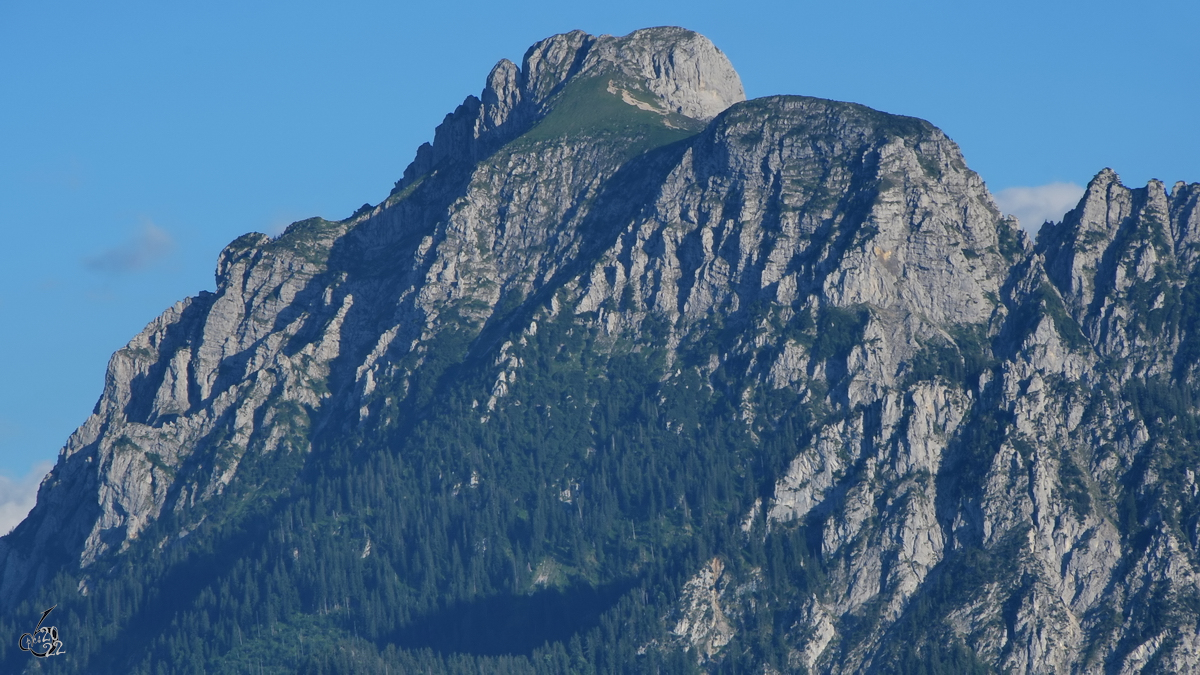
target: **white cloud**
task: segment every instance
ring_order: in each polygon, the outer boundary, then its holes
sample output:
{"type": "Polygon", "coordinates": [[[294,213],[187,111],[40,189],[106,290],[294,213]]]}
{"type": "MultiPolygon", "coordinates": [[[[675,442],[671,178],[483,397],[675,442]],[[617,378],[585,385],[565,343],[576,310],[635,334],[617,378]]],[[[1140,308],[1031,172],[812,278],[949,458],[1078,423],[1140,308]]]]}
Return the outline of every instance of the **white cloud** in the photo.
{"type": "Polygon", "coordinates": [[[8,533],[26,517],[34,505],[36,500],[37,491],[43,478],[52,469],[52,464],[48,462],[38,463],[24,478],[14,479],[0,475],[0,537],[8,533]]]}
{"type": "Polygon", "coordinates": [[[1023,228],[1032,234],[1037,232],[1045,221],[1059,222],[1067,212],[1074,208],[1084,193],[1084,187],[1071,183],[1057,182],[1035,187],[1014,187],[1001,190],[994,195],[997,202],[1003,212],[1017,216],[1023,228]]]}
{"type": "Polygon", "coordinates": [[[137,236],[125,243],[85,259],[83,264],[96,271],[111,274],[117,274],[139,270],[149,266],[171,252],[174,247],[174,241],[166,231],[147,221],[137,236]]]}

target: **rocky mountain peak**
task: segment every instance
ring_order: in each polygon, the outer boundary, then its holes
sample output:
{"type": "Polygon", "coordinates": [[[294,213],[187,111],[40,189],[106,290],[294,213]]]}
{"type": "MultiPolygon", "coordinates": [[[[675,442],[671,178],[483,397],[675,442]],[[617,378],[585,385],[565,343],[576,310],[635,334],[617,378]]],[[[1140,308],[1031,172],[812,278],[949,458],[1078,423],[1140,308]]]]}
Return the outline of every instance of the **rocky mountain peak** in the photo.
{"type": "Polygon", "coordinates": [[[727,57],[704,36],[679,27],[660,27],[639,30],[622,37],[594,36],[578,30],[556,35],[534,44],[525,52],[521,67],[504,58],[491,70],[480,97],[470,96],[436,128],[434,143],[422,145],[397,187],[397,192],[437,167],[448,163],[480,160],[514,138],[530,130],[551,113],[565,97],[570,84],[606,77],[604,90],[630,107],[664,116],[663,124],[673,126],[667,115],[676,114],[704,123],[746,97],[740,78],[727,57]]]}
{"type": "Polygon", "coordinates": [[[523,63],[524,95],[544,101],[571,79],[611,73],[620,73],[645,86],[669,110],[699,120],[707,121],[735,103],[745,100],[745,94],[739,77],[726,56],[703,35],[679,27],[659,27],[639,30],[622,37],[603,35],[596,38],[578,30],[536,43],[526,54],[523,63]]]}
{"type": "MultiPolygon", "coordinates": [[[[571,31],[536,43],[520,63],[498,62],[482,90],[447,116],[387,199],[342,221],[303,220],[278,237],[243,235],[219,256],[216,290],[175,304],[112,357],[100,404],[67,443],[28,518],[0,543],[0,633],[12,636],[52,605],[77,654],[61,673],[249,672],[251,657],[277,672],[331,672],[322,654],[350,655],[337,672],[708,672],[914,673],[1195,672],[1200,668],[1200,491],[1194,471],[1200,462],[1200,183],[1126,188],[1110,168],[1097,174],[1077,208],[1030,243],[1013,219],[1004,217],[953,141],[927,121],[800,95],[746,100],[729,61],[703,37],[679,28],[652,28],[618,38],[571,31]]],[[[28,656],[0,642],[0,672],[20,672],[28,656]]]]}
{"type": "Polygon", "coordinates": [[[1194,262],[1200,237],[1200,222],[1197,217],[1195,184],[1177,183],[1169,195],[1162,181],[1151,179],[1143,189],[1124,186],[1115,170],[1106,167],[1092,179],[1079,203],[1060,223],[1044,228],[1039,235],[1039,251],[1045,255],[1047,272],[1059,287],[1071,313],[1087,327],[1089,315],[1094,318],[1105,311],[1105,293],[1125,286],[1131,278],[1153,276],[1158,270],[1160,259],[1178,259],[1187,266],[1194,262]]]}

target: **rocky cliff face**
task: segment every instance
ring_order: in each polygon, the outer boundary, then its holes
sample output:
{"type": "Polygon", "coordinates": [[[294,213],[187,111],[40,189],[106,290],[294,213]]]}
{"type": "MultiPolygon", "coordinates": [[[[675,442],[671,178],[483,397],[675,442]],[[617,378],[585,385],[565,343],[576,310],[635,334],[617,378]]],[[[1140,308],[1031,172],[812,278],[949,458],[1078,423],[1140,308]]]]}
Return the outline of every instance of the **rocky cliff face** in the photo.
{"type": "MultiPolygon", "coordinates": [[[[437,605],[467,615],[478,598],[546,598],[544,588],[597,589],[600,621],[625,621],[631,645],[596,628],[595,647],[624,668],[846,673],[871,672],[1183,672],[1200,669],[1198,429],[1194,403],[1200,337],[1194,279],[1200,235],[1200,184],[1126,189],[1108,169],[1096,176],[1078,207],[1032,242],[996,206],[951,139],[926,122],[843,103],[791,96],[748,101],[725,55],[695,32],[662,27],[617,38],[568,32],[533,45],[520,66],[499,62],[482,92],[448,116],[385,201],[346,220],[297,222],[278,238],[246,234],[220,254],[216,290],[176,304],[113,357],[97,410],[67,442],[28,519],[0,542],[0,605],[8,619],[42,599],[77,605],[80,632],[98,620],[92,668],[172,666],[188,658],[162,647],[104,662],[104,642],[135,632],[130,611],[189,624],[215,595],[244,584],[243,563],[280,577],[275,592],[300,598],[269,627],[379,614],[358,646],[401,661],[421,647],[487,659],[525,649],[455,645],[412,637],[437,605]],[[134,565],[160,585],[231,541],[266,542],[192,590],[112,604],[134,565]],[[352,582],[335,592],[338,564],[352,582]]],[[[572,636],[549,630],[526,650],[551,662],[572,636]]],[[[261,619],[262,600],[245,600],[236,635],[261,619]]],[[[227,664],[239,642],[226,635],[207,658],[227,664]]],[[[165,646],[179,627],[149,634],[165,646]]]]}

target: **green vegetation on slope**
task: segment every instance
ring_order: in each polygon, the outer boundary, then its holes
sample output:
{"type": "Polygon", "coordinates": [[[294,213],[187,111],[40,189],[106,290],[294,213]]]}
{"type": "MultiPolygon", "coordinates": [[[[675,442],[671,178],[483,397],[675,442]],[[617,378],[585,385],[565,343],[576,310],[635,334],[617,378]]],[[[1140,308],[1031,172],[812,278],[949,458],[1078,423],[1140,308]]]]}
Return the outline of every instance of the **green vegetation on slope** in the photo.
{"type": "Polygon", "coordinates": [[[648,110],[622,100],[624,95],[647,107],[658,108],[657,100],[618,73],[577,79],[569,83],[551,102],[551,111],[531,129],[512,143],[512,149],[517,150],[539,143],[588,138],[616,140],[626,146],[626,156],[630,157],[693,136],[705,127],[703,123],[673,112],[648,110]]]}

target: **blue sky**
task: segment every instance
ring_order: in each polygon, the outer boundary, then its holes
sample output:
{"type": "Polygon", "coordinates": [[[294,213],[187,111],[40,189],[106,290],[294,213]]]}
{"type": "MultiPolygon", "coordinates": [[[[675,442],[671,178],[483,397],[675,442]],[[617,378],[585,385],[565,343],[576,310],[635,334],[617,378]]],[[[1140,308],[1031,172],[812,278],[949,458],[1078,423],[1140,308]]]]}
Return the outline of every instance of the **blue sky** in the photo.
{"type": "Polygon", "coordinates": [[[363,203],[380,201],[443,116],[470,94],[478,94],[491,65],[504,56],[517,62],[532,41],[574,28],[619,35],[647,25],[682,25],[707,35],[731,58],[751,97],[790,92],[858,102],[883,110],[926,118],[953,137],[992,190],[1040,188],[1011,194],[1056,209],[1101,168],[1111,165],[1130,186],[1152,179],[1200,181],[1200,125],[1195,122],[1200,85],[1200,5],[1193,2],[844,2],[602,2],[580,6],[559,2],[458,3],[436,8],[396,2],[78,2],[2,0],[0,12],[0,282],[0,507],[28,491],[96,402],[109,356],[175,300],[213,287],[213,267],[220,248],[246,231],[277,232],[289,222],[314,215],[342,219],[363,203]]]}

